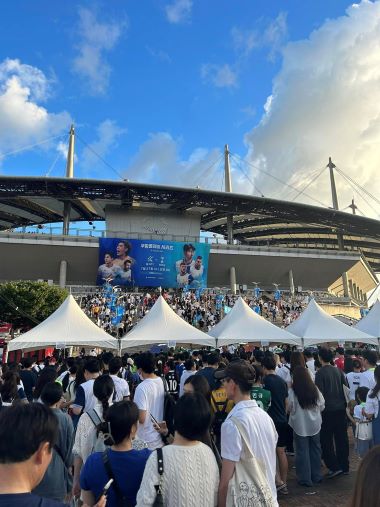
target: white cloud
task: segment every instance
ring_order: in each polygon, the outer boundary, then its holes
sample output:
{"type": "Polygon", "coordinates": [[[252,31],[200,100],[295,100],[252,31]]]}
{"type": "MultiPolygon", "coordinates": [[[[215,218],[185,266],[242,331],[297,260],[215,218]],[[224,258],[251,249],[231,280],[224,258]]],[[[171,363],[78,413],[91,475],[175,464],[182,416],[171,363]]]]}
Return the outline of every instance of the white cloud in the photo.
{"type": "Polygon", "coordinates": [[[165,9],[168,21],[175,24],[180,23],[186,22],[190,20],[192,8],[193,3],[192,0],[176,0],[172,3],[167,5],[165,9]]]}
{"type": "MultiPolygon", "coordinates": [[[[97,126],[97,139],[84,148],[80,156],[80,163],[83,168],[93,171],[97,168],[105,169],[104,163],[100,160],[99,156],[103,158],[113,149],[117,147],[119,138],[127,132],[127,129],[118,126],[114,120],[106,119],[97,126]]],[[[110,177],[114,178],[114,173],[110,177]]]]}
{"type": "MultiPolygon", "coordinates": [[[[333,20],[328,20],[307,39],[289,43],[283,50],[284,59],[281,70],[275,78],[272,91],[259,125],[245,136],[249,151],[247,159],[260,168],[270,171],[284,181],[301,186],[310,178],[311,172],[323,168],[331,155],[335,164],[368,189],[378,189],[380,182],[380,85],[380,2],[366,2],[348,8],[346,15],[333,20]]],[[[318,179],[306,192],[331,205],[329,182],[325,173],[323,180],[318,179]]],[[[280,185],[255,169],[250,173],[266,195],[273,195],[280,185]]],[[[337,175],[338,190],[341,208],[347,206],[355,192],[337,175]]],[[[359,206],[365,211],[373,213],[361,200],[359,206]]]]}
{"type": "Polygon", "coordinates": [[[278,16],[273,20],[269,24],[265,30],[263,36],[263,45],[269,47],[269,59],[274,60],[277,54],[280,50],[287,36],[288,31],[287,26],[287,14],[281,11],[278,16]]]}
{"type": "Polygon", "coordinates": [[[77,46],[78,54],[73,62],[73,71],[83,79],[91,95],[101,95],[106,93],[109,83],[111,72],[111,67],[107,61],[106,54],[114,48],[119,40],[126,26],[126,21],[101,22],[97,20],[95,13],[88,9],[84,8],[79,8],[79,17],[78,36],[80,41],[77,46]]]}
{"type": "Polygon", "coordinates": [[[220,149],[211,149],[199,148],[193,151],[187,159],[181,159],[180,152],[181,140],[176,140],[167,132],[152,133],[148,140],[143,143],[127,168],[124,172],[125,177],[132,181],[153,181],[158,184],[164,184],[178,186],[209,188],[221,190],[223,175],[223,158],[220,149]]]}
{"type": "Polygon", "coordinates": [[[260,47],[262,43],[260,33],[256,30],[244,30],[235,26],[231,31],[231,35],[233,46],[236,51],[240,53],[244,56],[248,56],[255,48],[260,47]]]}
{"type": "Polygon", "coordinates": [[[18,60],[6,59],[0,65],[0,153],[6,153],[28,145],[34,144],[51,137],[67,131],[72,120],[68,112],[64,111],[57,113],[50,112],[38,103],[48,99],[51,82],[40,69],[22,63],[18,60]]]}
{"type": "Polygon", "coordinates": [[[221,65],[207,63],[201,66],[201,76],[204,82],[213,84],[214,86],[222,88],[232,88],[238,86],[238,74],[233,70],[231,66],[227,64],[221,65]]]}
{"type": "Polygon", "coordinates": [[[171,56],[170,58],[169,54],[162,50],[152,48],[151,46],[147,45],[146,48],[148,52],[152,57],[162,61],[166,63],[171,63],[172,61],[171,56]]]}

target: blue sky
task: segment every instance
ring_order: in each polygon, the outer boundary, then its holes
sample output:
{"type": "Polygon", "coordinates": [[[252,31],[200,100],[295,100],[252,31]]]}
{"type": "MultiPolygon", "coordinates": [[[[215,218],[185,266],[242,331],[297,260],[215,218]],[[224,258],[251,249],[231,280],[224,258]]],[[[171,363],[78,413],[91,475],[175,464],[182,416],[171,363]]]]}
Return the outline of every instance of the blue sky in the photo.
{"type": "MultiPolygon", "coordinates": [[[[0,169],[1,174],[63,176],[65,165],[63,156],[69,125],[73,120],[77,130],[75,176],[118,179],[119,175],[134,180],[221,189],[223,182],[221,155],[225,143],[244,160],[244,170],[265,196],[285,197],[284,187],[261,171],[268,171],[301,190],[331,155],[342,170],[366,185],[378,166],[378,157],[374,148],[379,141],[380,129],[370,136],[371,145],[359,145],[375,125],[380,112],[376,93],[369,107],[358,91],[369,92],[357,79],[364,65],[371,77],[378,65],[377,58],[368,58],[379,51],[380,13],[377,2],[365,2],[356,7],[346,0],[263,1],[255,0],[111,0],[107,2],[63,2],[15,0],[3,3],[0,30],[0,169]],[[113,167],[113,171],[94,156],[81,140],[85,141],[113,167]],[[53,137],[38,147],[12,154],[6,154],[53,137]],[[355,153],[346,149],[355,144],[355,153]],[[367,37],[365,48],[359,41],[367,37]],[[357,56],[353,63],[351,56],[356,50],[357,56]],[[346,73],[347,81],[338,78],[346,73]],[[346,128],[350,121],[356,127],[346,128]],[[363,167],[369,176],[363,178],[363,167]]],[[[242,175],[237,158],[233,162],[235,190],[257,194],[257,189],[242,175]]],[[[345,206],[354,191],[343,178],[339,184],[345,206]]],[[[364,213],[377,214],[377,205],[372,209],[355,193],[364,213]]],[[[328,183],[326,178],[321,185],[328,190],[319,197],[329,205],[328,183]]],[[[372,76],[365,85],[375,87],[377,76],[372,76]]],[[[311,202],[317,188],[312,184],[309,189],[311,202]]]]}

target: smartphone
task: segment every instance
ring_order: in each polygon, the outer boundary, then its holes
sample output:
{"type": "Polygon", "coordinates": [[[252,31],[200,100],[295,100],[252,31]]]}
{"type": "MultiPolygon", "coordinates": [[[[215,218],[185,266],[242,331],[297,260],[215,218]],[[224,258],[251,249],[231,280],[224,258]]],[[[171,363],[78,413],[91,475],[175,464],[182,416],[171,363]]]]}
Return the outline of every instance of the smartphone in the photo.
{"type": "Polygon", "coordinates": [[[112,484],[114,480],[114,479],[111,478],[106,484],[103,489],[102,494],[101,493],[100,498],[104,495],[105,496],[107,495],[108,491],[112,484]]]}
{"type": "Polygon", "coordinates": [[[158,422],[152,414],[150,414],[150,419],[151,417],[152,422],[158,425],[160,424],[158,422]]]}

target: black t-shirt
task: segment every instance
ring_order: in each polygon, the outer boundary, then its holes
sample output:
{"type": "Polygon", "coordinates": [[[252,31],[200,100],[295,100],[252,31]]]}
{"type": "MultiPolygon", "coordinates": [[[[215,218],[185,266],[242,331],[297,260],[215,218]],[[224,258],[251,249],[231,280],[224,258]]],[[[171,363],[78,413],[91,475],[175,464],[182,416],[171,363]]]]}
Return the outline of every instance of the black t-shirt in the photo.
{"type": "Polygon", "coordinates": [[[32,401],[33,397],[33,389],[36,385],[37,381],[37,377],[35,373],[33,371],[29,370],[21,370],[20,373],[20,378],[22,381],[24,386],[24,390],[27,397],[29,401],[32,401]]]}
{"type": "Polygon", "coordinates": [[[267,412],[275,423],[287,423],[287,418],[285,405],[285,401],[288,396],[288,390],[286,382],[276,374],[270,374],[264,377],[263,387],[271,392],[271,404],[267,412]]]}
{"type": "Polygon", "coordinates": [[[179,389],[179,385],[176,376],[175,371],[171,370],[165,376],[166,381],[168,386],[168,392],[174,396],[178,394],[179,389]]]}
{"type": "Polygon", "coordinates": [[[67,507],[67,505],[63,503],[53,500],[39,497],[39,496],[29,493],[19,493],[15,494],[0,494],[0,507],[67,507]]]}

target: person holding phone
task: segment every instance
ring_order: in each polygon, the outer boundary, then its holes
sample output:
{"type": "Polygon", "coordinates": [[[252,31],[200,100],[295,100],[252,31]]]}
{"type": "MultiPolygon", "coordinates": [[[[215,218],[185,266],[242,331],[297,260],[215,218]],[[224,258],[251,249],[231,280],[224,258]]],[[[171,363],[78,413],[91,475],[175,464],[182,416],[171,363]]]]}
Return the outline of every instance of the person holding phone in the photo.
{"type": "Polygon", "coordinates": [[[89,456],[81,472],[80,483],[82,492],[81,496],[87,505],[93,506],[99,497],[107,494],[107,507],[118,507],[122,499],[126,505],[135,505],[137,492],[143,476],[145,465],[150,455],[149,449],[138,450],[132,449],[132,441],[136,436],[139,413],[137,405],[130,401],[122,401],[112,405],[107,412],[104,423],[98,428],[106,435],[105,444],[111,446],[105,452],[97,452],[89,456]]]}

